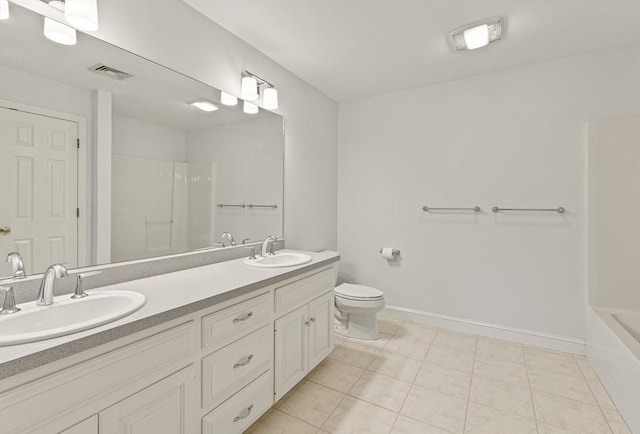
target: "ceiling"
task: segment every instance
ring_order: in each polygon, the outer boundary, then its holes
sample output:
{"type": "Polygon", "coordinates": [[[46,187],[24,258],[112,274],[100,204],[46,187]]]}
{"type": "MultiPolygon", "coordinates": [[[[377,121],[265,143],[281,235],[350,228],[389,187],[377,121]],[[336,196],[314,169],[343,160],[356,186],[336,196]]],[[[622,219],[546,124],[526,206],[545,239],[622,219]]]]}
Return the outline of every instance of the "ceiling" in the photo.
{"type": "Polygon", "coordinates": [[[336,101],[343,101],[412,88],[613,47],[640,44],[640,0],[506,0],[500,1],[478,0],[268,0],[182,0],[224,27],[336,101]],[[451,30],[495,15],[506,18],[506,38],[480,50],[454,53],[449,47],[448,35],[451,30]]]}

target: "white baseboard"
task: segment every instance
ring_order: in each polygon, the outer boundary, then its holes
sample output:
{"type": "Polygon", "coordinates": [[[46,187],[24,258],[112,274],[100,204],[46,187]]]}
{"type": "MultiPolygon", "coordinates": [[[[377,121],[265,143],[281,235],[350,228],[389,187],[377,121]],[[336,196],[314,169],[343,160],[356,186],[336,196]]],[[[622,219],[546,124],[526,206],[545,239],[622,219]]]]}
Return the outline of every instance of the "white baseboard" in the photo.
{"type": "Polygon", "coordinates": [[[448,316],[401,307],[387,305],[379,315],[389,318],[413,322],[434,327],[441,328],[488,337],[505,340],[538,347],[581,355],[585,355],[585,341],[573,338],[548,334],[531,330],[521,329],[448,316]]]}

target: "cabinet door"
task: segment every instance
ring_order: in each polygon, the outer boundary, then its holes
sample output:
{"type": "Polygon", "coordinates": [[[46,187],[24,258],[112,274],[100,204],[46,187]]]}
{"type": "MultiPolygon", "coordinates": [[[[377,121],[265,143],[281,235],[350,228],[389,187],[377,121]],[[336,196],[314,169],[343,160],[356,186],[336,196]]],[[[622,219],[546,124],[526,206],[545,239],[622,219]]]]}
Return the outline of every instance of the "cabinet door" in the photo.
{"type": "Polygon", "coordinates": [[[274,321],[275,323],[275,352],[274,356],[275,362],[275,400],[279,399],[305,376],[307,372],[307,353],[308,327],[306,324],[308,320],[308,306],[306,305],[274,321]]]}
{"type": "Polygon", "coordinates": [[[98,415],[95,415],[59,433],[60,434],[98,434],[98,415]]]}
{"type": "Polygon", "coordinates": [[[194,398],[195,377],[193,367],[190,366],[123,400],[99,413],[99,433],[104,434],[155,434],[160,433],[183,434],[193,434],[196,428],[194,411],[197,407],[194,398]]]}
{"type": "Polygon", "coordinates": [[[334,296],[332,291],[309,303],[309,344],[308,342],[309,360],[308,369],[311,370],[327,357],[333,349],[333,332],[334,310],[334,296]]]}

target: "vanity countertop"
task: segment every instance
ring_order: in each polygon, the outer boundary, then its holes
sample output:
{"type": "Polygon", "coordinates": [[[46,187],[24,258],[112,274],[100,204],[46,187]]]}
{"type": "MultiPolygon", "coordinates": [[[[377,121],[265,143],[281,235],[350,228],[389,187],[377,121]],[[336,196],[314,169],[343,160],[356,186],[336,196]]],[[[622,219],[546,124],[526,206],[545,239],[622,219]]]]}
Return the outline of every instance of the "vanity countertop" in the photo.
{"type": "Polygon", "coordinates": [[[338,261],[340,257],[337,252],[324,251],[322,252],[304,252],[312,256],[312,261],[299,266],[280,268],[252,268],[245,265],[242,258],[121,283],[102,287],[94,290],[127,290],[139,292],[146,296],[146,303],[142,308],[130,315],[116,321],[94,328],[65,336],[24,344],[0,347],[0,380],[115,340],[248,293],[338,261]]]}

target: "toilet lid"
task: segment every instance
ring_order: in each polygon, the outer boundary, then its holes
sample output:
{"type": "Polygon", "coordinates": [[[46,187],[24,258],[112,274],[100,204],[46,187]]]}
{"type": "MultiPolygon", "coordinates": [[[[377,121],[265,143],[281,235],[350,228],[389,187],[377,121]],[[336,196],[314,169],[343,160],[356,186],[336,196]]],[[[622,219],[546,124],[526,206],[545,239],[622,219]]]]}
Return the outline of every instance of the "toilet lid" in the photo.
{"type": "Polygon", "coordinates": [[[383,292],[377,289],[371,287],[360,285],[350,284],[344,283],[335,288],[336,295],[341,297],[358,300],[359,299],[380,299],[384,296],[383,292]]]}

